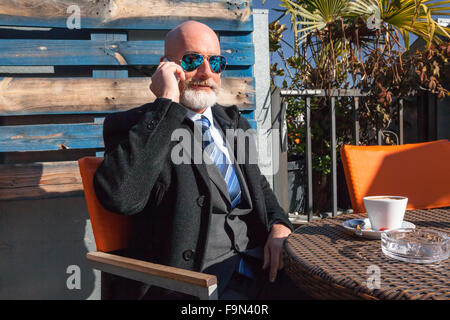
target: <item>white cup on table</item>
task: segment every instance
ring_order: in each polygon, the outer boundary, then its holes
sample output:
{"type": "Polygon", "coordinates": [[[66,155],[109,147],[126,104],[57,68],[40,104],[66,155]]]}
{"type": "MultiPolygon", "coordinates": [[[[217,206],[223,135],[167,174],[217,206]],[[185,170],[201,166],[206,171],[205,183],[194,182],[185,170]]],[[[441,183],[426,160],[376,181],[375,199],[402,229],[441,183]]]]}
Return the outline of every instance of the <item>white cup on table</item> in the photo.
{"type": "Polygon", "coordinates": [[[363,200],[372,229],[376,231],[383,231],[389,229],[394,229],[401,228],[408,200],[408,197],[398,196],[372,196],[364,197],[363,200]]]}

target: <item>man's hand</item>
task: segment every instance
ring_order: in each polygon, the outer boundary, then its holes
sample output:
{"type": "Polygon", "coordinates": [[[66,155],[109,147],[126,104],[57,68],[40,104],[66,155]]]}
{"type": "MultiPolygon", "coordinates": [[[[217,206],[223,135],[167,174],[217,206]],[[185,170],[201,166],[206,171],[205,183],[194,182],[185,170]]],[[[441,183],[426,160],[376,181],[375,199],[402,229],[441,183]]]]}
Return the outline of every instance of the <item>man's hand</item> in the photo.
{"type": "Polygon", "coordinates": [[[185,81],[186,78],[183,69],[177,63],[166,61],[160,63],[157,69],[153,75],[151,79],[152,81],[150,86],[150,90],[154,93],[157,98],[166,98],[170,99],[175,102],[179,103],[180,92],[178,82],[176,76],[181,80],[179,81],[185,81]]]}
{"type": "Polygon", "coordinates": [[[289,228],[282,224],[274,224],[269,235],[264,248],[264,260],[263,269],[265,270],[270,264],[269,278],[270,282],[274,282],[276,278],[277,272],[283,268],[283,261],[282,256],[283,248],[283,244],[285,240],[291,232],[289,228]]]}

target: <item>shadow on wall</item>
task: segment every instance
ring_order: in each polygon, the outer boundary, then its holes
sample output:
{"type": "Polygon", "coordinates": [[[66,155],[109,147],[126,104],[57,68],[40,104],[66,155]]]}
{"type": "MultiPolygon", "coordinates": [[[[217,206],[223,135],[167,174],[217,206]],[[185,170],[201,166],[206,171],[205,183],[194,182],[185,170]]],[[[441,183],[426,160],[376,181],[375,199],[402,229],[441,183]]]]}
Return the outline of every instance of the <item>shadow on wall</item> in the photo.
{"type": "Polygon", "coordinates": [[[88,265],[85,256],[87,252],[95,250],[95,244],[84,197],[74,197],[70,198],[11,201],[0,201],[0,299],[100,299],[100,289],[96,282],[99,278],[88,265]]]}

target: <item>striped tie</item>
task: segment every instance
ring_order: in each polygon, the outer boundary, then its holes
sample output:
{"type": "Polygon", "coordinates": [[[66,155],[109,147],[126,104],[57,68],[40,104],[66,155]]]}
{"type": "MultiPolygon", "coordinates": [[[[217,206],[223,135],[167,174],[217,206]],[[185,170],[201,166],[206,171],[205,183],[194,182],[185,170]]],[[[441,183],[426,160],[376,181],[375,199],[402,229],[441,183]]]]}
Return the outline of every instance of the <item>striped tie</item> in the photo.
{"type": "Polygon", "coordinates": [[[214,163],[219,169],[227,185],[228,190],[230,197],[232,208],[235,208],[239,203],[241,199],[241,191],[238,179],[233,166],[227,159],[224,153],[220,149],[214,142],[211,135],[210,130],[210,121],[206,117],[202,115],[201,118],[195,121],[200,125],[201,125],[203,138],[203,149],[206,150],[214,163]]]}

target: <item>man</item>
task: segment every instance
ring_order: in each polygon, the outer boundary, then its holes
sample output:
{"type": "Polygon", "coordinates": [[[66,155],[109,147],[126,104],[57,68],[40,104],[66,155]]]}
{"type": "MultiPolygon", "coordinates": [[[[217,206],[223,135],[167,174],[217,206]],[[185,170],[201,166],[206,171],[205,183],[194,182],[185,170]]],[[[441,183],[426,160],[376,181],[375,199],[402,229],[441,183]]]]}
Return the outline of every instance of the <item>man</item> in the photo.
{"type": "MultiPolygon", "coordinates": [[[[260,298],[266,281],[274,282],[282,265],[282,245],[293,228],[276,199],[266,179],[261,175],[257,164],[232,162],[239,156],[226,140],[225,130],[250,129],[248,122],[240,116],[237,107],[224,107],[216,104],[217,93],[220,87],[220,77],[226,62],[220,54],[220,46],[216,34],[206,25],[193,21],[188,21],[171,30],[165,38],[165,51],[160,63],[152,78],[150,88],[157,98],[155,102],[130,110],[111,115],[105,119],[104,126],[105,158],[95,175],[94,184],[97,195],[104,207],[114,212],[137,216],[139,229],[135,232],[133,242],[127,253],[145,260],[217,275],[218,281],[219,299],[260,298]],[[194,144],[195,130],[201,130],[203,149],[210,162],[177,163],[174,159],[173,148],[180,142],[171,140],[175,130],[183,130],[190,133],[194,144]],[[263,270],[269,270],[262,283],[260,279],[263,270]],[[244,291],[239,288],[245,281],[247,285],[244,291]]],[[[155,290],[160,294],[176,297],[173,293],[155,290]]],[[[153,297],[151,287],[147,295],[153,297]]]]}

